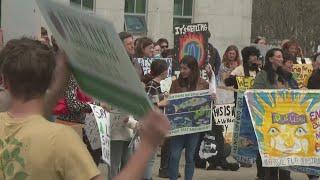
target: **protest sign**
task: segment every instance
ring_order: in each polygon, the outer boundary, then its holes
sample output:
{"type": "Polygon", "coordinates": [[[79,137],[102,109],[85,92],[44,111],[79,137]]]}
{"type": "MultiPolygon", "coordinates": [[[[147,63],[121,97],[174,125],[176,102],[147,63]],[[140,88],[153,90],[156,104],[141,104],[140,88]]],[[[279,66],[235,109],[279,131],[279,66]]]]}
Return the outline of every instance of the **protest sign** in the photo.
{"type": "Polygon", "coordinates": [[[234,124],[235,116],[235,105],[233,104],[227,104],[223,105],[216,105],[214,109],[214,114],[216,125],[222,125],[224,130],[224,133],[225,143],[230,144],[231,144],[233,135],[234,124]]]}
{"type": "Polygon", "coordinates": [[[201,76],[203,79],[207,79],[206,74],[205,67],[208,63],[207,60],[208,38],[208,23],[197,23],[195,24],[188,24],[178,25],[174,27],[174,48],[176,56],[180,62],[183,57],[187,55],[190,55],[196,58],[198,62],[198,64],[201,70],[201,76]]]}
{"type": "Polygon", "coordinates": [[[298,83],[298,85],[299,87],[303,85],[306,79],[307,78],[311,76],[309,75],[311,75],[313,71],[313,67],[312,64],[294,64],[293,67],[292,72],[293,76],[296,80],[298,83]]]}
{"type": "Polygon", "coordinates": [[[171,87],[172,81],[171,77],[173,73],[172,70],[172,58],[137,58],[138,61],[143,69],[145,75],[146,74],[150,74],[151,69],[151,65],[154,60],[156,59],[160,59],[165,60],[168,64],[168,77],[164,80],[160,81],[161,89],[162,92],[169,92],[171,87]]]}
{"type": "Polygon", "coordinates": [[[216,103],[215,103],[216,105],[229,104],[234,103],[235,99],[234,98],[234,91],[222,89],[222,88],[217,87],[216,90],[216,103]]]}
{"type": "Polygon", "coordinates": [[[98,125],[94,115],[93,112],[92,113],[88,113],[86,114],[84,130],[87,136],[90,143],[92,149],[95,150],[99,148],[101,148],[101,142],[98,125]]]}
{"type": "Polygon", "coordinates": [[[254,79],[256,78],[252,77],[241,77],[237,76],[236,78],[238,86],[239,91],[240,90],[244,90],[251,89],[251,87],[252,87],[254,83],[254,79]]]}
{"type": "Polygon", "coordinates": [[[245,92],[245,96],[249,107],[250,114],[258,142],[263,166],[270,167],[293,166],[297,165],[302,166],[320,166],[320,100],[319,91],[283,90],[262,90],[250,91],[251,90],[245,92]]]}
{"type": "Polygon", "coordinates": [[[130,133],[130,131],[126,131],[125,129],[127,128],[124,121],[128,118],[129,115],[128,114],[123,112],[118,109],[113,109],[110,111],[110,115],[111,131],[111,140],[123,140],[121,139],[114,139],[116,138],[112,135],[115,133],[117,133],[117,131],[130,133]]]}
{"type": "Polygon", "coordinates": [[[108,21],[97,16],[92,15],[73,7],[66,6],[50,0],[36,0],[42,14],[60,47],[63,48],[68,56],[68,60],[71,66],[77,82],[83,91],[101,101],[106,102],[134,115],[141,118],[145,113],[151,109],[151,104],[127,54],[120,40],[112,22],[108,21]]]}
{"type": "Polygon", "coordinates": [[[150,74],[151,69],[151,65],[154,60],[158,59],[165,60],[168,64],[168,77],[171,77],[172,75],[172,58],[137,58],[138,61],[143,69],[145,75],[146,74],[150,74]]]}
{"type": "Polygon", "coordinates": [[[233,140],[233,145],[232,150],[234,159],[241,163],[247,163],[251,164],[255,163],[257,154],[258,154],[258,146],[257,141],[251,120],[247,104],[243,96],[243,92],[238,92],[237,96],[236,109],[236,116],[234,125],[233,140]]]}
{"type": "Polygon", "coordinates": [[[98,127],[100,135],[101,141],[102,154],[102,158],[106,163],[110,165],[110,146],[110,139],[111,141],[110,135],[111,137],[110,130],[110,114],[103,109],[102,107],[90,104],[91,108],[96,120],[98,127]]]}
{"type": "Polygon", "coordinates": [[[205,90],[201,91],[195,91],[183,93],[179,93],[170,95],[168,99],[169,105],[165,107],[165,112],[171,124],[172,128],[170,132],[169,136],[174,136],[194,133],[199,132],[207,131],[211,130],[212,124],[212,104],[211,95],[209,90],[205,90]]]}

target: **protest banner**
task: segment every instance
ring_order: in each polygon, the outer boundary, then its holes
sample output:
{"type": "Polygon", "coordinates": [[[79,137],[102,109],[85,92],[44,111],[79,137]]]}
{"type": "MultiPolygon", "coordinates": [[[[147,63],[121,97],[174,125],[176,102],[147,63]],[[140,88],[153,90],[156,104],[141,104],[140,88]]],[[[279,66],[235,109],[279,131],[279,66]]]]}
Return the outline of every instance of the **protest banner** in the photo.
{"type": "Polygon", "coordinates": [[[162,92],[169,92],[171,87],[172,81],[171,77],[173,73],[172,70],[172,58],[137,58],[138,61],[143,69],[145,75],[146,74],[150,74],[151,69],[151,65],[154,60],[156,59],[160,59],[165,60],[168,64],[168,77],[164,80],[160,81],[161,88],[162,92]]]}
{"type": "Polygon", "coordinates": [[[110,143],[111,140],[110,135],[111,137],[110,128],[110,114],[103,109],[102,107],[90,104],[91,108],[96,120],[98,127],[100,135],[101,141],[102,154],[102,158],[106,163],[110,165],[110,161],[111,159],[110,154],[111,156],[110,143]]]}
{"type": "Polygon", "coordinates": [[[295,166],[320,166],[320,100],[319,91],[285,90],[262,90],[250,91],[251,90],[245,92],[246,100],[249,106],[250,114],[258,142],[263,166],[268,167],[295,166]]]}
{"type": "Polygon", "coordinates": [[[84,130],[87,136],[90,143],[92,149],[95,150],[99,148],[101,148],[101,142],[98,125],[94,115],[93,112],[86,114],[84,130]]]}
{"type": "Polygon", "coordinates": [[[118,139],[114,139],[112,135],[114,133],[112,132],[121,131],[123,132],[123,129],[127,128],[124,121],[128,118],[129,115],[128,114],[123,112],[118,109],[113,109],[110,111],[110,115],[111,131],[111,138],[112,140],[116,140],[118,139]]]}
{"type": "Polygon", "coordinates": [[[234,91],[224,89],[217,87],[216,90],[216,102],[215,104],[217,105],[230,104],[235,102],[234,93],[234,91]]]}
{"type": "Polygon", "coordinates": [[[230,144],[231,144],[233,135],[234,124],[235,116],[235,105],[233,104],[227,104],[223,105],[216,105],[214,109],[214,114],[216,125],[222,125],[224,130],[224,133],[225,143],[230,144]]]}
{"type": "Polygon", "coordinates": [[[194,24],[188,24],[178,25],[174,27],[174,48],[176,56],[179,61],[180,62],[183,57],[187,55],[190,55],[195,57],[201,70],[201,76],[203,79],[207,79],[206,74],[205,67],[208,63],[207,60],[208,38],[208,23],[198,23],[194,24]]]}
{"type": "Polygon", "coordinates": [[[171,124],[172,128],[168,136],[174,136],[194,133],[197,132],[209,131],[212,127],[212,104],[211,95],[209,90],[204,90],[202,91],[195,91],[183,93],[179,93],[170,95],[168,99],[169,105],[165,107],[165,112],[171,124]]]}
{"type": "Polygon", "coordinates": [[[146,112],[150,110],[152,105],[148,98],[136,72],[112,23],[105,19],[87,13],[74,7],[70,7],[50,0],[36,0],[42,14],[60,47],[65,50],[70,64],[78,84],[85,93],[101,101],[107,102],[112,105],[117,107],[138,117],[142,117],[146,112]]]}
{"type": "Polygon", "coordinates": [[[241,90],[246,91],[244,90],[251,89],[251,87],[252,87],[254,83],[254,79],[256,78],[252,77],[241,77],[237,76],[236,78],[238,86],[238,89],[241,90]]]}
{"type": "Polygon", "coordinates": [[[258,152],[258,145],[257,141],[251,120],[247,104],[244,98],[243,93],[244,92],[238,92],[237,96],[236,109],[235,111],[236,115],[234,126],[233,135],[233,145],[232,150],[234,159],[239,162],[242,163],[247,163],[251,164],[255,163],[258,152]]]}
{"type": "Polygon", "coordinates": [[[313,67],[312,64],[294,64],[293,67],[292,72],[293,76],[296,80],[298,83],[298,85],[299,87],[303,85],[306,79],[307,78],[311,76],[309,75],[311,75],[313,71],[313,67]]]}

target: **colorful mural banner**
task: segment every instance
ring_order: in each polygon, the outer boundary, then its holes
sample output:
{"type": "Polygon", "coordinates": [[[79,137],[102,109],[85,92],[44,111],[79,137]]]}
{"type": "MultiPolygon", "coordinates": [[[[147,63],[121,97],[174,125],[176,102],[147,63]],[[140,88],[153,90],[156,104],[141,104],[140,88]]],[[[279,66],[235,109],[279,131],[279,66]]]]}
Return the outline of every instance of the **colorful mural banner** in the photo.
{"type": "Polygon", "coordinates": [[[198,132],[202,132],[211,130],[212,126],[212,103],[210,90],[204,90],[202,91],[194,91],[185,93],[181,93],[173,94],[168,97],[169,105],[165,108],[165,112],[171,124],[172,128],[168,136],[175,136],[179,135],[190,134],[198,132]]]}
{"type": "Polygon", "coordinates": [[[233,134],[233,142],[232,153],[235,160],[242,163],[247,163],[251,164],[255,163],[258,152],[258,145],[257,141],[251,120],[247,104],[244,98],[243,93],[244,92],[238,92],[237,95],[236,107],[235,112],[235,118],[233,134]]]}
{"type": "Polygon", "coordinates": [[[187,55],[190,55],[195,57],[201,70],[201,77],[207,80],[206,75],[205,67],[207,63],[207,59],[208,39],[208,23],[197,23],[195,24],[188,24],[178,25],[174,27],[174,48],[176,56],[179,61],[180,62],[183,57],[187,55]]]}
{"type": "Polygon", "coordinates": [[[270,167],[295,166],[320,166],[320,91],[286,90],[259,90],[253,91],[249,90],[245,92],[246,100],[249,105],[250,114],[258,142],[263,166],[270,167]]]}
{"type": "Polygon", "coordinates": [[[251,89],[251,87],[252,87],[254,83],[254,79],[256,78],[252,77],[239,77],[237,76],[236,78],[238,86],[239,91],[240,90],[244,90],[251,89]]]}
{"type": "Polygon", "coordinates": [[[299,87],[303,85],[306,79],[309,78],[313,71],[313,67],[312,64],[294,64],[293,67],[292,71],[293,77],[297,80],[298,84],[299,87]]]}
{"type": "Polygon", "coordinates": [[[235,104],[227,104],[223,105],[216,105],[214,109],[213,107],[214,113],[214,119],[216,123],[216,125],[222,125],[223,127],[224,132],[223,133],[225,141],[225,143],[230,144],[232,143],[233,131],[234,127],[235,113],[235,104]]]}

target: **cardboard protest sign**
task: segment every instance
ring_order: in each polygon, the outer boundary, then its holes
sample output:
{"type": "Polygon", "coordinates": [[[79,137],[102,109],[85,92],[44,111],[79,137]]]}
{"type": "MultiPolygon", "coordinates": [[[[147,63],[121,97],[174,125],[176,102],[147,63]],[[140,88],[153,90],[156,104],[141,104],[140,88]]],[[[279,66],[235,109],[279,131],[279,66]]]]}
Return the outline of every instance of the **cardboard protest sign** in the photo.
{"type": "Polygon", "coordinates": [[[124,121],[128,118],[128,114],[123,112],[118,109],[113,109],[110,111],[110,115],[111,131],[111,140],[123,140],[121,139],[114,139],[116,138],[112,135],[118,131],[130,133],[134,134],[132,132],[124,130],[127,128],[124,121]]]}
{"type": "Polygon", "coordinates": [[[216,105],[214,109],[214,114],[216,125],[222,125],[224,130],[224,133],[225,143],[231,144],[233,135],[234,124],[235,116],[235,105],[233,104],[226,104],[224,105],[216,105]]]}
{"type": "Polygon", "coordinates": [[[312,64],[294,64],[293,67],[292,72],[293,76],[296,80],[298,83],[298,85],[299,87],[303,85],[306,79],[307,78],[311,76],[309,75],[311,75],[313,71],[313,67],[312,64]]]}
{"type": "Polygon", "coordinates": [[[252,87],[254,83],[254,79],[256,78],[252,77],[241,77],[237,76],[236,78],[238,86],[239,91],[240,90],[244,90],[251,89],[251,87],[252,87]]]}
{"type": "Polygon", "coordinates": [[[88,113],[86,114],[84,130],[87,136],[90,143],[92,149],[95,150],[99,148],[101,148],[101,142],[99,130],[97,122],[93,113],[92,111],[92,113],[88,113]]]}
{"type": "Polygon", "coordinates": [[[168,69],[168,77],[160,82],[161,86],[160,85],[162,92],[169,92],[171,87],[172,81],[171,77],[173,73],[172,70],[172,58],[137,58],[138,61],[143,69],[145,75],[146,74],[150,74],[151,69],[151,65],[154,60],[156,59],[160,59],[165,60],[168,64],[169,68],[168,69]]]}
{"type": "Polygon", "coordinates": [[[165,112],[171,124],[172,128],[170,132],[169,136],[174,136],[194,133],[197,132],[209,131],[212,127],[212,104],[211,95],[209,90],[204,90],[202,91],[194,91],[190,92],[173,94],[169,96],[168,100],[170,104],[165,107],[165,112]]]}
{"type": "Polygon", "coordinates": [[[126,52],[120,40],[112,22],[84,12],[77,8],[66,6],[50,0],[36,0],[39,7],[59,46],[63,48],[68,56],[68,60],[71,66],[77,82],[83,91],[101,101],[104,101],[138,117],[142,117],[145,113],[151,109],[151,104],[126,52]]]}
{"type": "Polygon", "coordinates": [[[222,88],[217,87],[216,89],[216,93],[217,99],[216,97],[216,102],[215,104],[217,105],[230,104],[235,102],[234,93],[234,91],[222,89],[222,88]]]}
{"type": "Polygon", "coordinates": [[[263,166],[270,167],[293,166],[297,165],[304,166],[320,166],[320,100],[319,91],[281,90],[263,90],[249,91],[251,90],[245,92],[246,99],[249,106],[250,115],[252,120],[259,145],[259,149],[261,156],[263,166]]]}
{"type": "Polygon", "coordinates": [[[101,141],[102,154],[102,158],[106,163],[110,165],[110,159],[111,161],[110,152],[110,143],[111,137],[110,139],[111,134],[110,129],[110,114],[103,109],[102,107],[90,104],[91,108],[96,120],[98,127],[100,135],[101,141]]]}
{"type": "Polygon", "coordinates": [[[178,25],[174,27],[174,48],[176,56],[180,62],[183,57],[187,55],[190,55],[195,57],[201,70],[201,76],[203,79],[207,79],[206,75],[205,66],[208,64],[207,60],[208,38],[208,23],[197,23],[195,24],[190,24],[178,25]]]}
{"type": "Polygon", "coordinates": [[[236,111],[236,116],[234,125],[233,140],[233,144],[232,151],[234,159],[242,163],[247,163],[251,164],[255,163],[257,154],[258,152],[258,145],[257,141],[251,120],[250,115],[247,104],[243,96],[243,92],[238,92],[237,96],[236,111]]]}

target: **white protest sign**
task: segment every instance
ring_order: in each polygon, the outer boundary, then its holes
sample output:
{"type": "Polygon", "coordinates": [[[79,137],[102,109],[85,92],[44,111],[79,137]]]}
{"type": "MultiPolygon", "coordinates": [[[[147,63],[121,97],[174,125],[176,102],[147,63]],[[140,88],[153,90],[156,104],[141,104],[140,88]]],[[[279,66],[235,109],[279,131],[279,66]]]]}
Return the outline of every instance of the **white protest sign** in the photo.
{"type": "Polygon", "coordinates": [[[95,150],[99,148],[101,148],[101,142],[100,138],[99,129],[97,123],[97,122],[93,113],[93,112],[86,114],[84,130],[87,136],[90,143],[92,149],[95,150]]]}
{"type": "Polygon", "coordinates": [[[234,103],[235,99],[234,98],[234,92],[230,90],[226,90],[221,88],[217,88],[216,91],[216,95],[217,97],[215,105],[216,103],[216,105],[227,104],[234,103]]]}
{"type": "Polygon", "coordinates": [[[160,81],[160,87],[162,92],[169,92],[172,84],[172,79],[173,78],[169,77],[164,80],[160,81]]]}
{"type": "Polygon", "coordinates": [[[114,27],[113,23],[109,21],[85,12],[80,9],[62,4],[49,0],[36,0],[39,7],[59,46],[63,48],[68,56],[68,60],[71,66],[76,79],[82,90],[91,96],[102,101],[120,108],[138,117],[142,117],[147,112],[151,109],[152,105],[148,98],[136,72],[114,27]]]}
{"type": "Polygon", "coordinates": [[[110,165],[110,154],[111,156],[110,149],[110,139],[111,141],[110,134],[110,114],[103,109],[102,107],[90,104],[92,111],[95,117],[96,121],[98,125],[101,141],[102,154],[102,158],[106,163],[110,165]]]}
{"type": "Polygon", "coordinates": [[[229,144],[231,144],[232,140],[234,127],[235,115],[235,104],[227,104],[223,105],[216,105],[214,110],[214,114],[216,125],[222,125],[224,130],[223,135],[224,133],[225,142],[229,144]]]}

